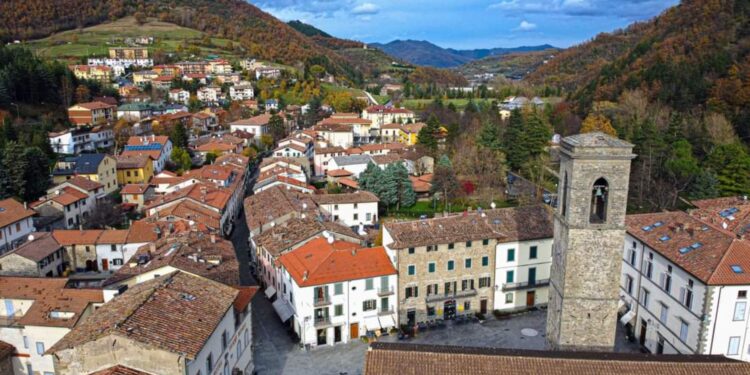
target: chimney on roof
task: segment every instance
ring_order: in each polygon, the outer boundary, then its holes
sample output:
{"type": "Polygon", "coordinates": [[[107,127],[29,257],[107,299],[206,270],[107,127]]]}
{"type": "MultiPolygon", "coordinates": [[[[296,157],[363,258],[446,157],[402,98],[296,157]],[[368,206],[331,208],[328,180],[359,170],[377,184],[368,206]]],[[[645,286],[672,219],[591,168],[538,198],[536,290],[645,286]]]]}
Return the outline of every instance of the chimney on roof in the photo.
{"type": "Polygon", "coordinates": [[[215,244],[216,242],[216,235],[213,233],[211,233],[210,236],[210,240],[212,244],[215,244]]]}
{"type": "Polygon", "coordinates": [[[357,251],[356,247],[354,250],[353,248],[351,252],[352,256],[356,256],[357,252],[357,251]]]}
{"type": "Polygon", "coordinates": [[[149,255],[156,252],[156,246],[155,242],[150,242],[149,245],[149,255]]]}
{"type": "Polygon", "coordinates": [[[24,209],[28,209],[28,205],[26,201],[24,201],[24,209]]]}
{"type": "Polygon", "coordinates": [[[308,272],[306,269],[303,274],[303,281],[306,281],[308,278],[308,272]]]}
{"type": "Polygon", "coordinates": [[[79,224],[79,230],[82,231],[83,231],[83,225],[81,224],[79,224]]]}

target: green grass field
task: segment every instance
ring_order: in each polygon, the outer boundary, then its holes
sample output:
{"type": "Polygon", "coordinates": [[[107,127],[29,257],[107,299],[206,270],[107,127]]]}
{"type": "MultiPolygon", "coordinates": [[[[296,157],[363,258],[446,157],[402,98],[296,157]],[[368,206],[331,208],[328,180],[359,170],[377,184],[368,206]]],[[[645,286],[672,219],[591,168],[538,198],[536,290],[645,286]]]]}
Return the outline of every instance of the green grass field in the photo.
{"type": "MultiPolygon", "coordinates": [[[[157,21],[148,22],[142,25],[137,24],[134,17],[127,17],[119,20],[78,30],[71,30],[55,34],[47,38],[29,42],[28,45],[42,57],[62,59],[75,59],[94,56],[106,56],[109,47],[123,46],[123,39],[128,37],[151,36],[156,40],[153,45],[147,46],[151,49],[162,49],[166,52],[173,52],[177,50],[177,46],[185,40],[199,40],[205,36],[202,32],[170,23],[157,21]]],[[[227,57],[233,56],[227,51],[215,48],[200,47],[202,55],[215,54],[227,57]]],[[[217,38],[212,38],[211,43],[216,46],[225,46],[230,40],[217,38]]]]}
{"type": "MultiPolygon", "coordinates": [[[[414,110],[421,110],[427,107],[431,103],[433,102],[433,99],[409,99],[402,101],[401,105],[409,109],[414,110]]],[[[453,103],[459,110],[463,110],[469,102],[469,99],[444,99],[443,102],[446,106],[450,103],[453,103]]],[[[489,104],[492,101],[488,99],[473,99],[476,104],[483,103],[489,104]]]]}

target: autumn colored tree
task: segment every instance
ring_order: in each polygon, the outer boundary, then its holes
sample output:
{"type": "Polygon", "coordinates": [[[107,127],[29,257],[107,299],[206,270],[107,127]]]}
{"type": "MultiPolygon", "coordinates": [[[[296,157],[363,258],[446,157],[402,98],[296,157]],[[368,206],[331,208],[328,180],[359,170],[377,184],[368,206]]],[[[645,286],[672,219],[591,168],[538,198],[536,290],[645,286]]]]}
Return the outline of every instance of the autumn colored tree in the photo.
{"type": "Polygon", "coordinates": [[[600,132],[610,135],[617,138],[617,133],[613,126],[608,118],[600,114],[595,114],[591,113],[583,122],[580,131],[581,133],[600,132]]]}

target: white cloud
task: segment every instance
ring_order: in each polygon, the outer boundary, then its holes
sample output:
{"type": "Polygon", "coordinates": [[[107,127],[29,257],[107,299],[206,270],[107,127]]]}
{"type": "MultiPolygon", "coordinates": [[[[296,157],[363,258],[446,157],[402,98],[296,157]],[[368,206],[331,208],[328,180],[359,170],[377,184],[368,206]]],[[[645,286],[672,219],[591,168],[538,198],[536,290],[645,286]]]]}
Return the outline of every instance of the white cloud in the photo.
{"type": "Polygon", "coordinates": [[[352,9],[351,13],[355,15],[370,15],[377,14],[380,10],[378,6],[372,3],[367,2],[359,5],[358,5],[352,9]]]}
{"type": "Polygon", "coordinates": [[[533,30],[537,28],[537,25],[533,23],[524,20],[519,24],[520,25],[513,30],[516,31],[529,31],[533,30]]]}

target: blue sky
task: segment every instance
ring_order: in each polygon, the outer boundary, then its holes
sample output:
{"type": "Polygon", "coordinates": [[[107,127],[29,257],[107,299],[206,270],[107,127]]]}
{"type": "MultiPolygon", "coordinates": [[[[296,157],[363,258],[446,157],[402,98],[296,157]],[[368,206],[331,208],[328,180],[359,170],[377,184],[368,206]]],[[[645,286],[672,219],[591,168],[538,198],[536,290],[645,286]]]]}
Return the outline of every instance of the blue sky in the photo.
{"type": "Polygon", "coordinates": [[[534,45],[547,43],[560,47],[567,47],[587,40],[601,32],[612,31],[626,26],[633,22],[654,17],[670,6],[677,4],[679,0],[436,0],[248,0],[262,9],[285,21],[297,19],[315,26],[335,36],[367,42],[388,42],[395,39],[427,40],[443,47],[464,49],[534,45]]]}

